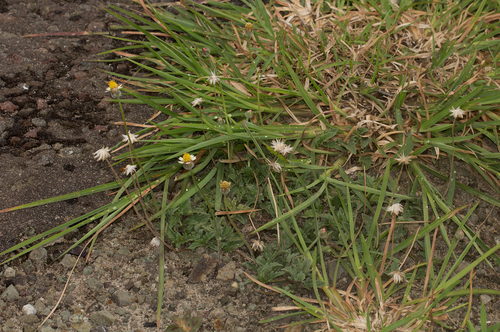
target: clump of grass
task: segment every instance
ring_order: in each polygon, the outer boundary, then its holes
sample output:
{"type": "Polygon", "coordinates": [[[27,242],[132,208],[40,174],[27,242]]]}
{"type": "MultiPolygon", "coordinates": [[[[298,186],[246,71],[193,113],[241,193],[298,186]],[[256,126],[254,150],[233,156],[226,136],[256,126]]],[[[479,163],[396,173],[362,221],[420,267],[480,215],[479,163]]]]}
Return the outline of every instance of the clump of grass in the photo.
{"type": "MultiPolygon", "coordinates": [[[[272,288],[295,299],[297,306],[335,330],[418,330],[440,323],[458,297],[483,290],[456,289],[458,281],[483,260],[491,265],[500,263],[498,256],[467,226],[468,217],[459,217],[453,203],[457,187],[498,207],[500,200],[456,182],[454,160],[459,159],[476,171],[498,193],[500,176],[497,160],[500,148],[496,127],[500,124],[498,50],[497,3],[485,2],[431,3],[371,1],[365,3],[297,1],[244,1],[245,6],[213,1],[202,3],[185,1],[170,8],[149,5],[139,0],[140,10],[131,12],[112,5],[108,11],[122,21],[121,36],[141,36],[137,39],[114,37],[130,45],[107,52],[121,57],[110,61],[129,61],[138,69],[139,75],[131,76],[110,73],[121,83],[108,86],[113,98],[119,103],[144,104],[168,119],[138,126],[123,119],[125,141],[108,150],[114,155],[110,168],[127,162],[129,178],[75,193],[1,211],[5,212],[117,188],[113,202],[0,253],[5,255],[25,246],[29,247],[4,261],[12,260],[85,224],[100,222],[74,246],[94,236],[129,209],[135,209],[151,232],[161,240],[159,274],[163,285],[163,246],[179,251],[179,247],[204,245],[228,252],[245,244],[253,262],[254,251],[265,251],[253,263],[261,281],[275,282],[284,275],[315,290],[317,307],[283,288],[272,288]],[[324,260],[332,257],[347,270],[353,282],[345,292],[336,288],[336,279],[328,278],[324,260]],[[396,215],[395,204],[405,205],[404,218],[418,218],[424,225],[413,237],[407,239],[396,215]],[[411,251],[416,240],[426,261],[404,269],[405,261],[397,255],[411,251]],[[464,253],[455,254],[456,240],[448,237],[448,229],[457,227],[470,241],[464,253]],[[448,246],[445,262],[439,270],[432,261],[437,236],[448,246]],[[276,248],[298,271],[268,262],[266,249],[276,248]],[[472,247],[479,256],[473,264],[452,277],[452,273],[472,247]],[[439,193],[430,182],[427,173],[450,181],[445,195],[439,193]],[[450,174],[441,174],[430,165],[436,161],[449,160],[450,174]],[[382,225],[384,206],[393,206],[390,226],[382,225]],[[234,192],[226,196],[219,189],[222,180],[233,183],[234,192]],[[423,293],[417,298],[411,295],[413,285],[423,278],[423,293]],[[142,143],[119,155],[120,149],[137,139],[142,143]],[[277,234],[272,246],[260,238],[263,231],[268,239],[277,234]],[[251,221],[251,231],[241,232],[238,226],[251,221]],[[408,180],[406,188],[397,187],[403,173],[408,180]],[[406,288],[396,285],[412,272],[406,288]],[[254,225],[257,216],[271,219],[254,225]],[[320,289],[329,299],[325,303],[319,295],[320,289]],[[400,170],[396,180],[391,176],[392,170],[400,170]],[[365,176],[365,170],[379,175],[374,177],[365,176]]],[[[162,290],[159,286],[157,319],[160,323],[162,290]]]]}

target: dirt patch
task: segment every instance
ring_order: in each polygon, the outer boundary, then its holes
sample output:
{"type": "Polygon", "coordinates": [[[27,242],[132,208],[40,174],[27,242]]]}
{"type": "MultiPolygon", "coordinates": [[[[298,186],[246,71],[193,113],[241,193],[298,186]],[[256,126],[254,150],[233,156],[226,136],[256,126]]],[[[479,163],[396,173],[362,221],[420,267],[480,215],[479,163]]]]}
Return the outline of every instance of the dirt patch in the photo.
{"type": "MultiPolygon", "coordinates": [[[[0,175],[0,210],[92,187],[115,180],[106,164],[94,161],[92,153],[104,146],[112,146],[122,139],[123,127],[111,123],[122,120],[118,106],[107,101],[105,90],[110,77],[105,71],[129,74],[129,67],[126,63],[114,64],[86,61],[100,58],[96,54],[120,46],[118,42],[101,35],[22,37],[29,34],[71,32],[108,32],[110,24],[119,22],[101,9],[109,3],[99,0],[86,0],[70,2],[44,0],[26,4],[11,0],[0,0],[0,101],[0,155],[3,171],[0,175]]],[[[125,232],[137,222],[134,217],[128,215],[103,233],[88,263],[80,261],[73,275],[65,296],[55,313],[46,324],[45,331],[141,331],[156,326],[159,249],[150,245],[152,235],[146,231],[125,232]]],[[[272,317],[271,307],[281,303],[292,304],[288,299],[259,293],[252,284],[247,284],[241,271],[244,258],[237,254],[223,256],[201,282],[189,284],[188,279],[200,256],[214,254],[201,249],[193,253],[166,253],[165,293],[161,321],[163,329],[175,315],[180,316],[189,311],[203,318],[202,331],[214,330],[214,324],[226,331],[272,331],[278,324],[258,324],[259,320],[272,317]],[[229,277],[216,279],[225,266],[230,266],[229,277]]],[[[1,268],[0,294],[6,294],[0,301],[0,325],[3,331],[34,331],[56,303],[63,289],[75,256],[69,255],[62,260],[53,261],[91,226],[86,226],[83,230],[69,234],[59,243],[37,251],[31,256],[14,261],[1,268]],[[36,314],[30,315],[21,309],[30,303],[36,310],[36,314]]],[[[51,204],[0,214],[0,252],[20,242],[95,209],[112,199],[105,192],[51,204]]],[[[127,121],[142,123],[154,113],[149,108],[124,104],[127,121]]],[[[121,0],[114,3],[129,10],[133,5],[131,1],[121,0]]]]}

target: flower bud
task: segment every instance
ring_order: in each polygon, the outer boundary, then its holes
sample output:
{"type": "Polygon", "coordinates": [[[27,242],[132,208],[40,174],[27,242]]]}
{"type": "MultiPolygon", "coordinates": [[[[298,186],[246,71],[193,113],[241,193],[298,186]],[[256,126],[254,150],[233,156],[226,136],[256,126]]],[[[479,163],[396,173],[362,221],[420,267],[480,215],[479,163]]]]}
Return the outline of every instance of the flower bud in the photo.
{"type": "Polygon", "coordinates": [[[248,22],[248,23],[245,24],[245,28],[244,33],[247,37],[251,37],[253,33],[253,24],[248,22]]]}
{"type": "Polygon", "coordinates": [[[323,228],[319,230],[319,235],[320,239],[326,240],[328,238],[328,234],[326,228],[323,228]]]}

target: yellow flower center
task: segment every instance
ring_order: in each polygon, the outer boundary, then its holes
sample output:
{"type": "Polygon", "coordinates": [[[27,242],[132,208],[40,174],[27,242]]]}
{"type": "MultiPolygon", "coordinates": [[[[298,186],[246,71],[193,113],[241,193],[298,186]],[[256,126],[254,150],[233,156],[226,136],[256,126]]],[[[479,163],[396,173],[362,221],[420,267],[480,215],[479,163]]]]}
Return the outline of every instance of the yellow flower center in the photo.
{"type": "Polygon", "coordinates": [[[230,189],[231,185],[231,183],[227,181],[223,181],[221,180],[219,184],[221,189],[222,190],[226,190],[230,189]]]}
{"type": "Polygon", "coordinates": [[[188,163],[192,162],[192,158],[191,158],[190,154],[186,153],[184,153],[183,157],[183,161],[184,163],[188,163]]]}
{"type": "Polygon", "coordinates": [[[113,80],[108,83],[110,90],[112,90],[118,87],[117,83],[113,80]]]}
{"type": "Polygon", "coordinates": [[[248,23],[245,24],[245,32],[247,33],[251,33],[253,30],[253,24],[248,22],[248,23]]]}

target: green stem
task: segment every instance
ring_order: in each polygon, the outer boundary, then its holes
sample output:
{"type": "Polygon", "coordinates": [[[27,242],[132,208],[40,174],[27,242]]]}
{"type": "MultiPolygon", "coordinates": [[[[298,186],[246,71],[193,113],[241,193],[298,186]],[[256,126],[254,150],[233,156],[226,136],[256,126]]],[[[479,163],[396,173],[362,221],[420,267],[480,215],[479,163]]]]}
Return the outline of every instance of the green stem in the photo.
{"type": "Polygon", "coordinates": [[[192,171],[189,171],[191,175],[193,182],[198,190],[198,191],[202,196],[206,202],[213,219],[216,237],[217,242],[217,246],[219,257],[220,255],[220,238],[217,225],[216,217],[214,212],[210,205],[209,201],[199,187],[192,171]]]}
{"type": "Polygon", "coordinates": [[[253,261],[255,261],[255,257],[252,249],[248,242],[247,242],[245,238],[238,228],[234,223],[230,217],[226,202],[226,195],[223,195],[224,200],[224,204],[226,212],[226,215],[229,221],[235,230],[239,235],[244,242],[248,249],[252,257],[253,261]]]}
{"type": "MultiPolygon", "coordinates": [[[[146,179],[148,186],[150,190],[149,192],[150,194],[155,207],[156,211],[160,211],[157,205],[156,200],[154,197],[152,187],[146,172],[143,168],[142,164],[138,158],[132,143],[131,142],[130,135],[127,124],[120,98],[118,101],[123,121],[124,125],[124,128],[128,139],[130,151],[140,168],[145,179],[146,179]]],[[[131,157],[132,161],[134,160],[131,157]]],[[[137,176],[137,180],[138,182],[138,178],[137,176]]]]}
{"type": "Polygon", "coordinates": [[[258,109],[259,117],[261,124],[262,128],[264,126],[263,124],[263,120],[261,111],[260,106],[260,75],[257,69],[255,62],[254,62],[252,53],[251,48],[251,38],[249,38],[248,48],[250,56],[250,60],[257,76],[257,107],[258,109]]]}

